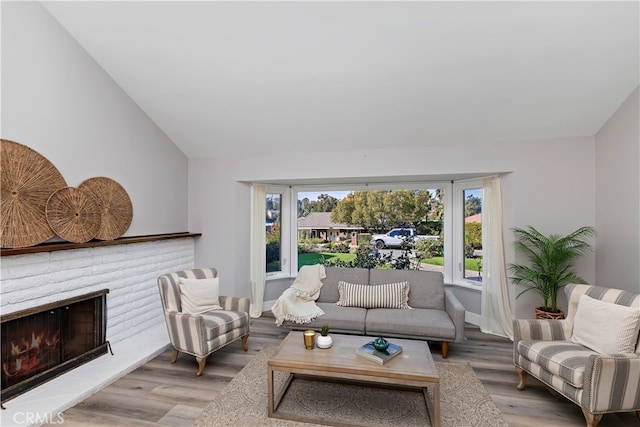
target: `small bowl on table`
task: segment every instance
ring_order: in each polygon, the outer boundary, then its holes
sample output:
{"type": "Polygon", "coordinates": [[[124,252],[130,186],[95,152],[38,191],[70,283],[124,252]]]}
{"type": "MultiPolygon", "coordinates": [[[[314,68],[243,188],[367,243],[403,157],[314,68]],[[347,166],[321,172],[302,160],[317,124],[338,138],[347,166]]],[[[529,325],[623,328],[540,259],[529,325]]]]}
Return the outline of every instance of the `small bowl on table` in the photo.
{"type": "Polygon", "coordinates": [[[389,342],[385,339],[383,337],[379,337],[373,341],[372,342],[373,347],[377,350],[380,351],[386,351],[389,346],[389,342]]]}

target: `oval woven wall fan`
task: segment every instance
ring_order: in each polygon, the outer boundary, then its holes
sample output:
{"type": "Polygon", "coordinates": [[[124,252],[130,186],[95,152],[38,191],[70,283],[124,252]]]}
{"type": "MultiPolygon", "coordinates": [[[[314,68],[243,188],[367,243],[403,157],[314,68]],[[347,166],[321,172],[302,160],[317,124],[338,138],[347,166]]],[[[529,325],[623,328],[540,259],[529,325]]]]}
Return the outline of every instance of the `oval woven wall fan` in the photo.
{"type": "Polygon", "coordinates": [[[46,206],[46,215],[49,225],[56,234],[63,239],[75,243],[84,243],[94,238],[98,233],[100,229],[102,213],[100,208],[92,196],[79,189],[70,187],[65,187],[54,192],[49,199],[46,206]]]}
{"type": "Polygon", "coordinates": [[[46,241],[54,236],[54,232],[49,225],[46,218],[46,203],[52,193],[59,189],[67,186],[63,177],[52,163],[34,150],[24,145],[8,140],[0,139],[1,149],[0,187],[1,193],[1,215],[0,240],[2,248],[19,248],[33,246],[46,241]]]}
{"type": "Polygon", "coordinates": [[[101,211],[101,222],[100,229],[95,238],[102,240],[113,240],[122,235],[130,226],[132,219],[132,203],[127,193],[121,185],[112,179],[104,177],[95,177],[86,180],[81,183],[78,188],[93,197],[96,201],[101,211]]]}

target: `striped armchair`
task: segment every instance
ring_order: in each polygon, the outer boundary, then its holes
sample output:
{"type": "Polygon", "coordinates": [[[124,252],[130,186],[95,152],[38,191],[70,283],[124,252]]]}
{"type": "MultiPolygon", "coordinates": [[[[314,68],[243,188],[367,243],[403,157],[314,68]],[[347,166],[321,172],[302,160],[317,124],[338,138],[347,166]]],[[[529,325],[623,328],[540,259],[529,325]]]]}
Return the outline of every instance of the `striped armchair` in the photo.
{"type": "Polygon", "coordinates": [[[635,353],[611,354],[601,354],[581,345],[570,341],[578,300],[581,295],[586,294],[593,298],[621,305],[640,308],[640,295],[621,290],[594,286],[573,284],[565,288],[569,304],[566,320],[530,320],[518,319],[514,320],[514,363],[519,376],[518,390],[524,389],[527,374],[531,374],[556,391],[581,407],[588,427],[596,427],[605,413],[618,412],[635,412],[640,418],[640,340],[636,342],[635,353]]]}
{"type": "Polygon", "coordinates": [[[198,364],[197,376],[202,376],[207,358],[213,352],[241,338],[243,350],[248,351],[247,341],[249,336],[249,319],[250,299],[245,297],[220,296],[219,301],[224,310],[214,310],[199,314],[182,313],[179,279],[184,278],[196,279],[215,278],[218,274],[215,268],[185,270],[162,275],[158,277],[158,285],[170,341],[173,346],[173,352],[171,362],[175,364],[179,351],[195,356],[198,364]]]}

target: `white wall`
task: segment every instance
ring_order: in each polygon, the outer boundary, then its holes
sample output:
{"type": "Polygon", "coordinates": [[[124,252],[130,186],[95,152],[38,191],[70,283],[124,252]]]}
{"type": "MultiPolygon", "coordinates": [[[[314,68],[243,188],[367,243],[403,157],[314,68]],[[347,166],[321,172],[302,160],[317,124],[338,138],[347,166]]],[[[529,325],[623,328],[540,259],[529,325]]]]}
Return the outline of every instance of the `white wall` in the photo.
{"type": "MultiPolygon", "coordinates": [[[[595,177],[594,144],[592,136],[519,143],[497,143],[469,146],[446,147],[442,146],[407,150],[377,150],[334,153],[314,153],[312,157],[303,153],[281,153],[260,157],[189,159],[190,231],[204,233],[196,243],[196,267],[213,266],[218,269],[222,281],[221,286],[234,287],[237,294],[250,296],[248,257],[249,235],[250,188],[246,182],[257,181],[323,179],[374,177],[377,182],[391,177],[469,173],[488,174],[508,172],[503,179],[504,226],[507,262],[514,262],[510,228],[532,224],[545,233],[566,233],[584,225],[595,225],[595,177]]],[[[540,301],[533,294],[517,299],[519,317],[531,317],[533,306],[540,301]]],[[[580,260],[577,270],[586,280],[593,282],[595,278],[594,255],[580,260]]]]}
{"type": "Polygon", "coordinates": [[[624,289],[634,292],[640,292],[640,134],[639,88],[635,90],[598,132],[595,137],[596,179],[596,224],[599,235],[597,242],[596,271],[596,283],[603,286],[624,289]]]}
{"type": "Polygon", "coordinates": [[[133,220],[125,236],[187,231],[187,158],[50,15],[38,2],[2,2],[2,81],[1,137],[30,146],[54,164],[70,186],[76,186],[86,179],[97,176],[106,176],[119,182],[128,193],[133,205],[133,220]]]}

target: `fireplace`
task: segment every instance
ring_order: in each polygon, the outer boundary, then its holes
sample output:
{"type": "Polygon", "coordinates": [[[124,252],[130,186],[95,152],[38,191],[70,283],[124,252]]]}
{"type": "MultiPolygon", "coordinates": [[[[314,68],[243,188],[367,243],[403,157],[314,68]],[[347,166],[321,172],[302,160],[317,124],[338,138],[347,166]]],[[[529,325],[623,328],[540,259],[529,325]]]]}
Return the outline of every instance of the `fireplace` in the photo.
{"type": "Polygon", "coordinates": [[[108,343],[106,339],[106,296],[109,290],[103,290],[6,315],[0,316],[1,340],[1,399],[2,403],[62,374],[107,352],[108,343]]]}

